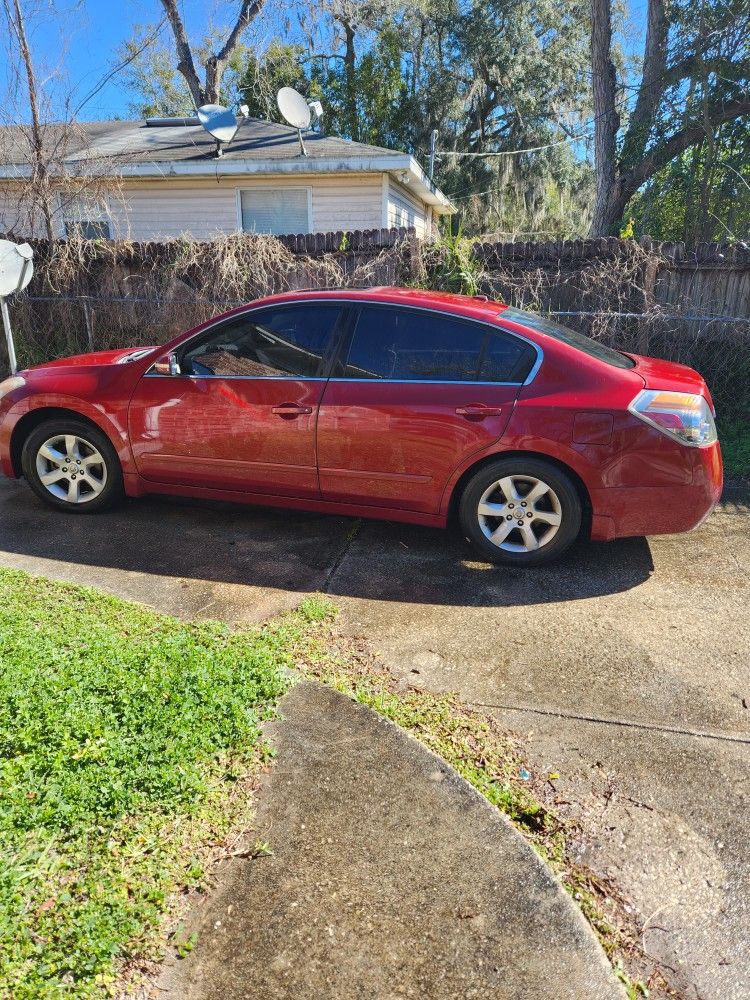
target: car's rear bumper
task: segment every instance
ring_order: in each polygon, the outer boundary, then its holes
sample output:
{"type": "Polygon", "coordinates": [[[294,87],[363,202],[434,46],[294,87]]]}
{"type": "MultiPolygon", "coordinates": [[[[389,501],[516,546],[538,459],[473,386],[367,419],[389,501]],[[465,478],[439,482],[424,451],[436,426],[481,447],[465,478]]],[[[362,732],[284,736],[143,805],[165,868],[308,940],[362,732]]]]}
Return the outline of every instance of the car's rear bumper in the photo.
{"type": "Polygon", "coordinates": [[[593,540],[604,541],[620,537],[678,533],[690,531],[702,523],[719,501],[723,485],[722,461],[719,445],[715,444],[706,448],[691,449],[693,464],[692,481],[689,485],[643,486],[638,485],[591,489],[592,515],[591,536],[593,540]]]}

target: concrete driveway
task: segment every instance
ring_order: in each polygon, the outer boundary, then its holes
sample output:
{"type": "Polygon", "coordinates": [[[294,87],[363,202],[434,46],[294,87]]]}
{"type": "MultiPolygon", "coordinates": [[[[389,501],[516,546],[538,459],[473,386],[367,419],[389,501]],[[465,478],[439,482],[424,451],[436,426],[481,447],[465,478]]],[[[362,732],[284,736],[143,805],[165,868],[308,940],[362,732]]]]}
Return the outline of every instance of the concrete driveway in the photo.
{"type": "Polygon", "coordinates": [[[750,820],[747,815],[750,780],[750,492],[730,489],[721,508],[692,535],[583,546],[558,566],[532,571],[501,569],[476,561],[460,540],[445,532],[291,512],[192,504],[168,500],[142,500],[97,517],[65,517],[43,507],[21,483],[0,484],[0,564],[93,585],[152,604],[174,614],[255,621],[296,604],[306,591],[325,590],[342,609],[342,629],[366,637],[394,672],[416,686],[457,691],[466,702],[482,706],[526,739],[531,767],[561,772],[555,784],[561,810],[584,821],[583,857],[593,868],[614,877],[642,920],[644,945],[682,997],[738,1000],[750,997],[750,820]]]}

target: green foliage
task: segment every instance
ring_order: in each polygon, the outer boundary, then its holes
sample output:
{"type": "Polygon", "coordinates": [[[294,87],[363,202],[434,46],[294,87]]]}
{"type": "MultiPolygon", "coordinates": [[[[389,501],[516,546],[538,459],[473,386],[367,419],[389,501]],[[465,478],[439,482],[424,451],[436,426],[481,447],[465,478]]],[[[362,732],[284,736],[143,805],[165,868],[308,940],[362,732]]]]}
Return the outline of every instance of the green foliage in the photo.
{"type": "Polygon", "coordinates": [[[241,784],[263,757],[260,726],[287,685],[280,668],[293,664],[292,647],[308,626],[305,617],[290,617],[282,629],[232,632],[221,623],[185,624],[91,590],[51,582],[0,569],[0,996],[19,1000],[99,996],[124,960],[158,952],[159,928],[174,890],[204,878],[205,847],[248,820],[248,799],[241,784]]]}
{"type": "Polygon", "coordinates": [[[250,117],[272,120],[277,120],[279,115],[276,99],[277,91],[283,87],[292,87],[299,90],[312,99],[315,95],[312,90],[303,65],[304,49],[299,45],[288,45],[274,39],[262,53],[248,52],[239,81],[238,88],[242,101],[248,105],[250,117]]]}
{"type": "Polygon", "coordinates": [[[746,417],[729,420],[718,419],[718,432],[726,476],[750,477],[750,420],[746,417]]]}
{"type": "Polygon", "coordinates": [[[632,208],[638,230],[660,240],[685,241],[689,246],[698,241],[745,239],[750,233],[750,119],[746,118],[721,126],[714,137],[705,140],[673,160],[653,177],[633,201],[632,208]]]}
{"type": "Polygon", "coordinates": [[[445,234],[426,251],[424,257],[424,274],[423,287],[436,290],[468,295],[476,295],[479,291],[480,268],[472,251],[471,242],[463,236],[460,227],[455,234],[445,234]]]}

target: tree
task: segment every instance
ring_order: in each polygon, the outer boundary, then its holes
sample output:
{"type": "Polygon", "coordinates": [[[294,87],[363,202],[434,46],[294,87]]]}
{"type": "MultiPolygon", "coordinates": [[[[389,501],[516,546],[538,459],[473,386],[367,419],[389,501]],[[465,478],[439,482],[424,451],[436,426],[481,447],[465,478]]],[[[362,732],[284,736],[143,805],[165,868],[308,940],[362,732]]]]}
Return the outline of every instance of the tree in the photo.
{"type": "Polygon", "coordinates": [[[635,88],[635,106],[628,118],[619,90],[612,54],[612,0],[591,0],[591,61],[593,94],[596,195],[590,236],[610,235],[617,229],[629,202],[640,188],[676,158],[702,144],[714,145],[718,128],[750,114],[748,39],[750,35],[750,7],[742,0],[648,0],[646,33],[641,76],[635,88]]]}
{"type": "Polygon", "coordinates": [[[195,107],[219,102],[222,78],[241,42],[242,36],[263,8],[264,0],[241,0],[236,19],[219,50],[206,53],[203,59],[204,80],[202,82],[196,67],[196,61],[178,5],[178,0],[161,0],[173,34],[178,60],[176,68],[185,80],[195,107]]]}
{"type": "Polygon", "coordinates": [[[33,194],[33,199],[41,210],[48,240],[53,240],[54,234],[52,219],[52,197],[45,146],[45,141],[40,114],[39,97],[34,66],[28,42],[25,19],[20,4],[20,0],[3,0],[5,13],[10,32],[15,37],[21,58],[26,82],[31,118],[31,126],[29,139],[31,170],[28,188],[33,194]]]}

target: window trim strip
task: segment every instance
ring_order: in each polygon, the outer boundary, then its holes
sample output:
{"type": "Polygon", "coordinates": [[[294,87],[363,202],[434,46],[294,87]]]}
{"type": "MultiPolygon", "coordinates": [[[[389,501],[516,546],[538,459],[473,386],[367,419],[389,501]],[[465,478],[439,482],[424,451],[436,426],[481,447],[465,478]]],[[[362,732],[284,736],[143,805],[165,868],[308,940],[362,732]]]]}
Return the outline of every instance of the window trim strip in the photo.
{"type": "MultiPolygon", "coordinates": [[[[247,379],[260,380],[362,382],[382,384],[429,384],[512,385],[522,387],[529,385],[536,376],[544,360],[544,352],[541,346],[532,340],[501,325],[502,321],[495,323],[458,313],[446,312],[436,307],[411,305],[366,298],[326,298],[303,298],[275,304],[280,307],[332,303],[343,304],[353,311],[360,305],[379,305],[441,315],[447,315],[485,326],[494,331],[500,331],[525,343],[536,351],[537,359],[525,380],[518,382],[506,382],[430,380],[357,379],[338,377],[325,377],[303,378],[299,376],[224,376],[218,375],[198,376],[188,375],[180,376],[162,375],[148,370],[143,377],[173,378],[178,377],[195,378],[247,379]]],[[[194,339],[202,336],[221,323],[254,312],[273,307],[273,303],[254,304],[231,315],[223,314],[178,347],[181,351],[194,339]]],[[[340,339],[331,357],[330,369],[333,370],[341,352],[341,348],[353,331],[349,330],[340,339]]],[[[345,322],[350,323],[351,316],[345,322]]]]}

